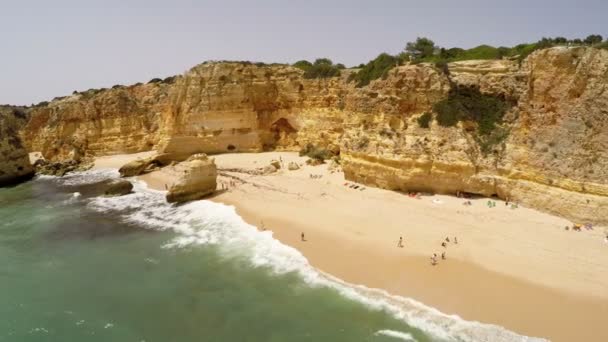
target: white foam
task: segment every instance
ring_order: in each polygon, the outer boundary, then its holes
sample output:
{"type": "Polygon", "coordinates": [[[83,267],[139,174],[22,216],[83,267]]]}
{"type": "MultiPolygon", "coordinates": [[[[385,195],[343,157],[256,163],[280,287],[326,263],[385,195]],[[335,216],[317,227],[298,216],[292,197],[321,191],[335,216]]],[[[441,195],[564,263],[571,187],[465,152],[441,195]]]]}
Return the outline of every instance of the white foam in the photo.
{"type": "Polygon", "coordinates": [[[347,298],[363,303],[374,309],[383,310],[437,338],[450,341],[543,341],[545,340],[518,335],[499,326],[464,320],[454,315],[447,315],[412,299],[389,294],[385,291],[347,283],[337,278],[314,269],[299,251],[276,240],[270,231],[260,232],[237,215],[234,207],[206,201],[197,201],[178,206],[169,204],[165,201],[164,192],[148,190],[143,182],[134,182],[134,193],[117,197],[98,197],[90,200],[89,206],[95,210],[120,214],[124,220],[157,230],[173,230],[179,236],[166,244],[163,248],[179,248],[196,245],[217,245],[225,258],[246,257],[254,267],[266,267],[279,274],[297,272],[305,282],[312,286],[322,286],[334,289],[347,298]]]}
{"type": "Polygon", "coordinates": [[[71,172],[61,177],[42,175],[37,176],[39,179],[52,180],[59,183],[67,185],[81,185],[85,184],[96,183],[105,180],[119,177],[119,172],[115,169],[102,169],[98,170],[92,170],[81,172],[71,172]]]}
{"type": "Polygon", "coordinates": [[[417,341],[411,334],[392,330],[380,330],[375,333],[375,335],[383,335],[391,337],[405,341],[408,341],[417,342],[417,341]]]}

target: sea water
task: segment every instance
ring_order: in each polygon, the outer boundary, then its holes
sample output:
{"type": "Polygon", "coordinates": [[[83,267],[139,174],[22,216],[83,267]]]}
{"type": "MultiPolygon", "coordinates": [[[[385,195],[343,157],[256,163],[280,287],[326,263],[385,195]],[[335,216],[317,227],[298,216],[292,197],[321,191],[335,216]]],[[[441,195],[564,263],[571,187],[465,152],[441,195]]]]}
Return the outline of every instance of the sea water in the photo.
{"type": "Polygon", "coordinates": [[[455,316],[446,315],[411,299],[393,296],[382,291],[349,284],[314,269],[298,251],[277,241],[269,231],[262,232],[244,222],[231,207],[207,201],[197,201],[182,205],[167,204],[162,193],[147,189],[144,184],[135,181],[135,193],[119,197],[103,197],[100,181],[119,176],[113,169],[72,174],[62,178],[42,177],[16,187],[0,189],[0,341],[131,341],[135,342],[210,341],[522,341],[534,340],[496,326],[465,321],[455,316]]]}

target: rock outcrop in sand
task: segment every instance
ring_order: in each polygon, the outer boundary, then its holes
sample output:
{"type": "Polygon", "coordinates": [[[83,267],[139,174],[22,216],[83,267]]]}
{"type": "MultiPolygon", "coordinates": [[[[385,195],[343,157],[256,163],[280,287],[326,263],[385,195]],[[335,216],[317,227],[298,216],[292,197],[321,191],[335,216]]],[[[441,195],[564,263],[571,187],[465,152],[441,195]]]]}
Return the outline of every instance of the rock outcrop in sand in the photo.
{"type": "Polygon", "coordinates": [[[19,127],[27,121],[27,114],[23,109],[15,107],[6,107],[0,106],[0,186],[15,184],[33,177],[34,172],[29,160],[28,152],[24,146],[18,133],[19,127]]]}
{"type": "Polygon", "coordinates": [[[285,65],[258,65],[250,63],[215,62],[198,65],[170,84],[147,84],[108,90],[90,95],[78,94],[32,109],[31,119],[21,134],[30,151],[42,151],[46,158],[59,159],[77,151],[85,155],[156,150],[174,160],[186,160],[191,154],[275,150],[297,150],[310,145],[339,155],[347,179],[387,189],[454,193],[458,191],[503,197],[576,220],[608,224],[608,50],[558,47],[535,52],[520,64],[509,60],[462,61],[449,64],[447,73],[429,64],[407,65],[394,68],[385,76],[360,89],[347,80],[350,70],[345,70],[340,77],[324,79],[303,79],[301,70],[285,65]],[[472,94],[483,103],[491,102],[504,109],[500,118],[488,123],[489,113],[482,112],[476,117],[459,118],[446,126],[447,118],[438,116],[437,106],[466,98],[472,94]]]}
{"type": "Polygon", "coordinates": [[[122,177],[131,177],[143,174],[149,172],[153,171],[159,168],[167,165],[171,163],[172,161],[169,155],[165,154],[157,154],[147,158],[143,158],[137,159],[126,164],[119,168],[119,172],[122,177]]]}
{"type": "Polygon", "coordinates": [[[213,193],[217,187],[217,169],[213,158],[209,158],[206,154],[195,154],[186,160],[171,167],[173,172],[176,176],[177,181],[169,186],[166,198],[168,202],[183,202],[200,199],[213,193]]]}

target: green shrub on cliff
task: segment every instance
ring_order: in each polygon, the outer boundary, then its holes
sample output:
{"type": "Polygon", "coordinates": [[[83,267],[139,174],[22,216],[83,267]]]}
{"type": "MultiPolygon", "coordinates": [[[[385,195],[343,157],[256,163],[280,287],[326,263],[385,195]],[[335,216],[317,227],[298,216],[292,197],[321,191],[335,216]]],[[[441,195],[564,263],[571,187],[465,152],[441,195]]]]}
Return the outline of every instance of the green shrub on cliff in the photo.
{"type": "Polygon", "coordinates": [[[390,55],[386,53],[382,53],[373,60],[372,60],[365,65],[356,73],[351,74],[349,77],[349,81],[355,81],[357,87],[362,87],[367,85],[373,80],[380,78],[385,78],[387,75],[389,70],[398,65],[399,65],[400,61],[398,57],[390,55]]]}
{"type": "Polygon", "coordinates": [[[455,87],[450,92],[447,98],[436,103],[433,108],[437,114],[436,119],[439,125],[446,127],[451,127],[456,125],[460,121],[471,121],[476,123],[476,140],[479,142],[482,152],[486,153],[490,152],[493,147],[503,141],[509,132],[501,126],[505,113],[510,109],[510,103],[501,97],[497,96],[480,93],[477,88],[455,87]]]}
{"type": "Polygon", "coordinates": [[[307,79],[326,78],[335,77],[340,75],[340,69],[344,68],[344,64],[334,64],[330,59],[326,58],[319,58],[313,63],[303,60],[297,62],[292,65],[305,71],[303,77],[307,79]]]}
{"type": "Polygon", "coordinates": [[[309,158],[318,160],[323,161],[332,157],[333,155],[331,152],[326,149],[317,147],[310,143],[309,143],[300,150],[299,153],[300,156],[308,156],[309,158]]]}
{"type": "Polygon", "coordinates": [[[308,61],[304,60],[301,60],[294,63],[293,66],[301,69],[305,71],[312,67],[312,63],[308,61]]]}
{"type": "Polygon", "coordinates": [[[417,118],[417,122],[420,127],[423,128],[428,128],[430,127],[430,123],[432,119],[432,114],[428,112],[426,112],[421,115],[421,116],[417,118]]]}

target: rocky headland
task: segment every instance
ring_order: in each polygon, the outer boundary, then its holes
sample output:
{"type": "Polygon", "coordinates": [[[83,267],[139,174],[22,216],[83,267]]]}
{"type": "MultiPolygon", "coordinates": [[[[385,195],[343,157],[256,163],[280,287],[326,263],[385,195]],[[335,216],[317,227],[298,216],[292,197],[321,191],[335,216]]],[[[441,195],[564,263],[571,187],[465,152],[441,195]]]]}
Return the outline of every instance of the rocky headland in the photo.
{"type": "Polygon", "coordinates": [[[0,106],[0,186],[12,185],[33,177],[34,171],[29,160],[28,152],[19,135],[19,130],[22,125],[26,123],[28,118],[27,113],[23,108],[6,106],[0,106]]]}

